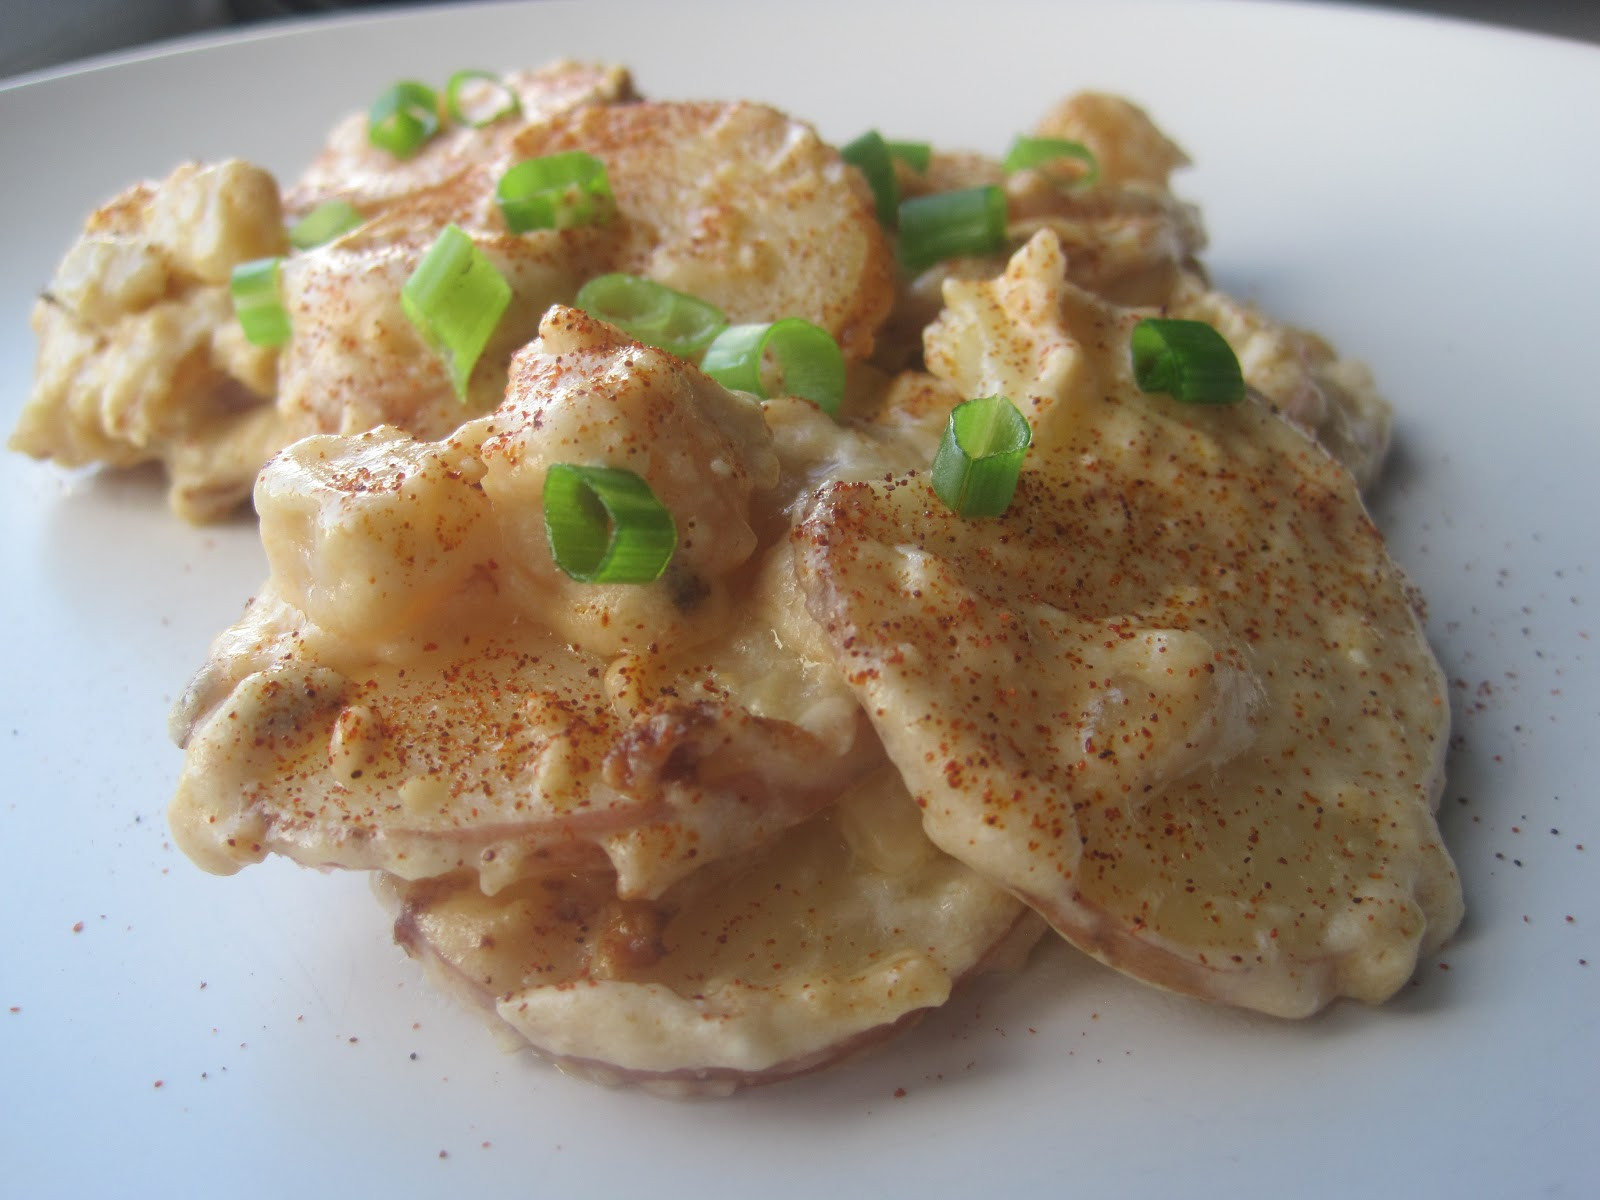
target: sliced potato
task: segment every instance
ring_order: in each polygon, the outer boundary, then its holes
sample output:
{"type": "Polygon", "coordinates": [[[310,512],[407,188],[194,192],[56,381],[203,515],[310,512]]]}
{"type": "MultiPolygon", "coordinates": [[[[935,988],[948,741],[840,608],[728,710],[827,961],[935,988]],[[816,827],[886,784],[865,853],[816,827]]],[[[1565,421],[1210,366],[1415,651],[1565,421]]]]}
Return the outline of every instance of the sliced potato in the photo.
{"type": "Polygon", "coordinates": [[[308,436],[277,456],[263,472],[255,496],[272,577],[238,624],[223,634],[174,716],[174,731],[188,752],[170,817],[179,845],[207,869],[227,872],[276,852],[308,865],[379,869],[410,879],[471,869],[487,891],[556,869],[611,867],[625,897],[651,897],[706,863],[763,843],[816,812],[883,755],[837,675],[783,652],[783,636],[804,617],[784,542],[759,563],[751,513],[756,493],[777,483],[779,468],[758,408],[672,355],[634,343],[579,311],[556,307],[516,366],[517,383],[503,406],[440,442],[420,442],[388,426],[355,437],[308,436]],[[637,472],[675,515],[680,546],[656,583],[580,585],[555,569],[543,529],[542,482],[551,462],[602,463],[637,472]]]}
{"type": "Polygon", "coordinates": [[[381,888],[397,910],[396,939],[450,986],[488,1008],[514,1035],[571,1071],[604,1082],[628,1082],[670,1092],[724,1092],[817,1069],[886,1039],[947,1000],[958,981],[982,967],[1016,965],[1043,928],[1020,903],[933,847],[922,833],[915,808],[893,770],[883,770],[855,788],[828,812],[754,852],[690,877],[652,904],[618,901],[609,876],[568,876],[525,881],[490,898],[466,875],[406,885],[388,877],[381,888]]]}
{"type": "Polygon", "coordinates": [[[1115,309],[1064,282],[1059,273],[972,288],[929,335],[961,346],[929,361],[962,364],[967,392],[1003,385],[1030,417],[1036,436],[1012,508],[999,520],[963,520],[938,503],[922,473],[828,487],[816,495],[799,529],[798,570],[808,604],[943,849],[1033,904],[1069,941],[1151,983],[1281,1015],[1306,1015],[1338,995],[1383,1000],[1453,931],[1462,913],[1458,881],[1434,821],[1449,719],[1443,679],[1420,629],[1409,593],[1345,470],[1263,403],[1193,407],[1136,390],[1127,363],[1127,333],[1137,314],[1115,309]]]}

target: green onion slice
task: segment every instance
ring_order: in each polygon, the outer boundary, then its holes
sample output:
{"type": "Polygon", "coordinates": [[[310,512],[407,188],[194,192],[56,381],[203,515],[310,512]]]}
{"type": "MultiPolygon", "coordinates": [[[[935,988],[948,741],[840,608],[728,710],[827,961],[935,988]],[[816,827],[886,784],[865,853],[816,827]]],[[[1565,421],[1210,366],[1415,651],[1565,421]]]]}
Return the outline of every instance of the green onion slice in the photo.
{"type": "Polygon", "coordinates": [[[1022,461],[1031,442],[1031,431],[1025,418],[1006,396],[997,395],[969,400],[958,405],[952,410],[932,465],[931,481],[934,492],[951,510],[963,517],[992,517],[1002,515],[1009,506],[1019,478],[1022,461]]]}
{"type": "Polygon", "coordinates": [[[507,117],[519,116],[522,111],[521,101],[516,92],[499,76],[489,71],[469,69],[458,71],[451,75],[446,87],[446,112],[453,121],[476,128],[481,128],[507,117]],[[480,98],[473,103],[470,111],[463,103],[463,92],[478,84],[488,84],[488,88],[474,88],[475,92],[487,92],[487,101],[480,98]]]}
{"type": "Polygon", "coordinates": [[[373,102],[368,115],[368,139],[371,144],[400,158],[411,158],[439,129],[438,94],[430,87],[415,81],[400,81],[385,91],[373,102]]]}
{"type": "Polygon", "coordinates": [[[615,215],[616,207],[604,164],[583,151],[571,151],[522,161],[508,170],[500,179],[495,196],[508,228],[515,232],[603,223],[615,215]]]}
{"type": "Polygon", "coordinates": [[[1241,401],[1246,391],[1239,360],[1230,345],[1216,329],[1202,321],[1151,318],[1142,320],[1133,329],[1130,344],[1133,371],[1139,387],[1146,392],[1164,392],[1185,403],[1206,404],[1229,404],[1241,401]]]}
{"type": "Polygon", "coordinates": [[[1007,173],[1039,167],[1062,160],[1073,160],[1084,164],[1084,172],[1076,182],[1082,185],[1090,184],[1098,177],[1099,169],[1096,157],[1090,148],[1078,142],[1060,138],[1018,136],[1014,141],[1002,165],[1007,173]]]}
{"type": "Polygon", "coordinates": [[[455,394],[464,402],[471,373],[510,301],[513,291],[494,265],[457,225],[447,225],[400,290],[403,310],[429,347],[445,362],[455,394]]]}
{"type": "Polygon", "coordinates": [[[916,197],[903,201],[899,211],[899,254],[906,267],[914,273],[949,257],[992,253],[1004,248],[1007,212],[1006,196],[999,186],[992,185],[916,197]]]}
{"type": "Polygon", "coordinates": [[[846,374],[843,356],[834,338],[825,330],[800,318],[785,318],[769,324],[747,324],[728,326],[707,348],[701,365],[705,373],[729,388],[749,392],[763,398],[779,395],[797,396],[809,400],[831,416],[843,401],[846,374]]]}
{"type": "Polygon", "coordinates": [[[892,228],[897,218],[900,199],[899,188],[888,145],[877,131],[868,131],[843,147],[840,152],[844,160],[861,171],[874,195],[878,219],[882,225],[892,228]]]}
{"type": "Polygon", "coordinates": [[[288,234],[291,245],[297,249],[308,250],[327,243],[362,224],[364,219],[356,208],[347,201],[335,198],[320,204],[290,228],[288,234]]]}
{"type": "Polygon", "coordinates": [[[931,164],[932,154],[932,146],[929,142],[906,141],[886,141],[886,146],[892,158],[901,162],[920,174],[926,172],[931,164]]]}
{"type": "Polygon", "coordinates": [[[238,264],[231,270],[230,287],[235,313],[247,340],[259,346],[280,346],[291,338],[291,323],[280,297],[280,257],[267,257],[238,264]]]}
{"type": "Polygon", "coordinates": [[[640,277],[622,273],[610,273],[587,281],[576,295],[576,306],[596,317],[616,326],[637,340],[683,357],[692,357],[704,349],[728,323],[721,310],[703,300],[640,277]]]}
{"type": "Polygon", "coordinates": [[[677,535],[673,517],[639,475],[621,468],[556,464],[549,467],[542,493],[546,538],[557,566],[571,578],[585,583],[648,583],[660,577],[676,546],[677,535]]]}

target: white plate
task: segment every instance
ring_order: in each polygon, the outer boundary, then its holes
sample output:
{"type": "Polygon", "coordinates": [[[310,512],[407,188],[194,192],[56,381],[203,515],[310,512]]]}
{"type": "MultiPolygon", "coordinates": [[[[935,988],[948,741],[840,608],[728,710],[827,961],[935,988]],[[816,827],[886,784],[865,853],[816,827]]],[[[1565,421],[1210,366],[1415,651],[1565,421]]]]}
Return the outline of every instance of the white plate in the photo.
{"type": "Polygon", "coordinates": [[[288,175],[306,162],[325,127],[397,77],[576,56],[626,61],[650,95],[760,97],[811,118],[838,140],[867,127],[995,151],[1061,93],[1087,85],[1142,100],[1197,160],[1180,189],[1205,207],[1216,279],[1368,359],[1400,410],[1400,451],[1375,506],[1399,556],[1431,598],[1431,634],[1452,680],[1458,731],[1443,818],[1471,910],[1459,940],[1391,1004],[1286,1025],[1157,994],[1056,949],[1024,973],[963,996],[908,1038],[859,1064],[719,1103],[676,1103],[594,1088],[497,1049],[478,1021],[435,995],[395,946],[362,882],[269,863],[223,881],[201,874],[168,845],[162,812],[180,759],[163,734],[166,707],[264,572],[250,523],[190,530],[168,518],[156,479],[78,476],[0,455],[0,628],[7,639],[0,725],[7,783],[0,805],[0,1161],[8,1194],[407,1194],[880,1195],[1577,1195],[1600,1181],[1600,821],[1594,809],[1600,417],[1595,380],[1600,178],[1587,125],[1600,110],[1600,50],[1432,20],[1266,3],[812,3],[461,8],[281,28],[90,67],[0,91],[0,420],[9,428],[29,383],[31,301],[90,207],[136,177],[162,175],[181,158],[242,154],[288,175]]]}

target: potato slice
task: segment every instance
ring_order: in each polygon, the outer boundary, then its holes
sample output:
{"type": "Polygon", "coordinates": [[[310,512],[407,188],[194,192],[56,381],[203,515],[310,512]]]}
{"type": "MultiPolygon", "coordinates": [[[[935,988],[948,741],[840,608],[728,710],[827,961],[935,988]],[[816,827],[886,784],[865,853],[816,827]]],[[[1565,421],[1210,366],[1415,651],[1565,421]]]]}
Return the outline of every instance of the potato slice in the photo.
{"type": "Polygon", "coordinates": [[[892,306],[896,271],[865,184],[809,126],[767,106],[752,103],[662,102],[585,108],[518,134],[514,148],[520,158],[580,149],[605,162],[625,234],[616,269],[637,273],[715,303],[735,322],[768,321],[799,315],[829,331],[852,360],[870,355],[876,330],[892,306]]]}
{"type": "Polygon", "coordinates": [[[602,1082],[635,1084],[676,1093],[720,1092],[790,1077],[850,1056],[906,1028],[948,998],[958,981],[983,967],[1016,965],[1044,927],[1020,903],[933,847],[921,831],[917,811],[893,770],[882,770],[854,789],[829,811],[759,850],[689,877],[653,904],[617,901],[608,875],[532,879],[487,898],[466,875],[412,884],[386,878],[379,889],[397,909],[396,939],[449,987],[488,1008],[502,1027],[570,1071],[602,1082]]]}
{"type": "Polygon", "coordinates": [[[187,753],[170,819],[179,845],[205,868],[224,873],[278,852],[308,865],[379,869],[410,879],[471,869],[489,892],[531,873],[610,866],[625,896],[651,897],[706,863],[763,843],[816,812],[883,756],[842,680],[782,649],[807,622],[784,542],[758,560],[752,508],[756,494],[777,484],[780,470],[758,408],[670,354],[634,343],[579,311],[556,307],[516,365],[517,384],[503,406],[440,442],[420,442],[388,426],[355,437],[310,436],[281,453],[264,470],[255,496],[272,577],[239,623],[224,633],[173,717],[174,734],[187,753]],[[605,463],[638,472],[675,516],[680,544],[662,578],[650,584],[578,585],[554,568],[544,531],[541,486],[550,463],[605,463]]]}
{"type": "Polygon", "coordinates": [[[796,315],[828,329],[851,358],[865,357],[893,300],[893,264],[864,186],[811,128],[769,107],[739,103],[639,102],[588,104],[552,112],[495,140],[464,143],[451,154],[480,150],[443,173],[436,186],[408,190],[384,204],[364,227],[285,264],[284,291],[296,333],[281,359],[279,404],[294,433],[355,432],[388,422],[421,437],[438,438],[499,402],[511,357],[532,336],[550,305],[571,303],[585,281],[613,270],[641,275],[718,304],[733,321],[769,321],[796,315]],[[401,312],[401,286],[447,222],[460,226],[510,283],[513,298],[472,378],[465,405],[451,391],[446,373],[401,312]],[[520,159],[582,149],[604,162],[618,208],[615,220],[586,227],[511,233],[497,211],[494,196],[502,172],[520,159]]]}
{"type": "Polygon", "coordinates": [[[479,127],[448,122],[411,157],[402,159],[369,143],[367,112],[352,113],[334,125],[319,156],[285,193],[284,208],[296,217],[331,199],[345,200],[364,213],[374,214],[417,194],[438,190],[488,162],[510,166],[509,145],[523,129],[584,106],[628,103],[638,100],[630,73],[621,66],[559,60],[534,69],[509,72],[500,79],[502,87],[517,97],[521,112],[479,127]]]}
{"type": "MultiPolygon", "coordinates": [[[[1011,509],[999,520],[962,520],[939,504],[921,473],[830,487],[813,499],[798,532],[797,570],[810,609],[921,807],[934,843],[1035,906],[1068,939],[1117,968],[1169,988],[1283,1015],[1307,1015],[1340,994],[1374,1002],[1391,995],[1454,929],[1462,913],[1458,881],[1434,821],[1449,720],[1443,678],[1420,629],[1409,593],[1345,470],[1261,402],[1210,408],[1140,394],[1128,375],[1127,334],[1137,314],[1115,309],[1062,281],[1058,266],[989,285],[951,284],[952,307],[929,335],[930,365],[953,364],[967,393],[1004,386],[1028,414],[1037,436],[1011,509]]],[[[1047,241],[1019,254],[1051,259],[1047,241]]]]}

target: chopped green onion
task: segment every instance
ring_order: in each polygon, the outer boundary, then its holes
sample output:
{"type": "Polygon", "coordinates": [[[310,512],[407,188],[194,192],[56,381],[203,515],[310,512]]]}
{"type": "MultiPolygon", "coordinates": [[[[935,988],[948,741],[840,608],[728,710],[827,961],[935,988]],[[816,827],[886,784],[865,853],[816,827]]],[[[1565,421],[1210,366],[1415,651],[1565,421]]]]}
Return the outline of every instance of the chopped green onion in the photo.
{"type": "Polygon", "coordinates": [[[287,342],[291,335],[291,323],[280,297],[280,257],[267,257],[238,264],[231,270],[230,287],[235,313],[247,340],[259,346],[278,346],[287,342]]]}
{"type": "Polygon", "coordinates": [[[990,517],[1002,515],[1009,506],[1019,478],[1022,461],[1031,442],[1031,431],[1025,418],[1006,396],[997,395],[969,400],[958,405],[952,410],[932,465],[931,480],[933,490],[946,505],[961,517],[990,517]]]}
{"type": "Polygon", "coordinates": [[[900,256],[907,268],[915,272],[950,257],[992,253],[1004,248],[1007,211],[1005,194],[999,186],[992,185],[916,197],[904,201],[899,209],[900,256]]]}
{"type": "Polygon", "coordinates": [[[356,208],[347,201],[336,198],[320,204],[288,230],[289,241],[296,249],[307,250],[324,244],[361,225],[364,219],[356,208]]]}
{"type": "Polygon", "coordinates": [[[840,152],[844,160],[861,171],[874,195],[878,220],[882,225],[892,228],[898,215],[899,189],[894,167],[887,144],[877,131],[868,131],[843,147],[840,152]]]}
{"type": "Polygon", "coordinates": [[[571,151],[522,161],[501,176],[495,197],[508,227],[516,234],[536,229],[562,228],[608,221],[617,211],[604,164],[583,151],[571,151]]]}
{"type": "Polygon", "coordinates": [[[931,163],[932,155],[931,143],[910,141],[887,141],[886,146],[892,158],[900,161],[918,173],[926,173],[931,163]]]}
{"type": "Polygon", "coordinates": [[[746,324],[729,326],[708,346],[701,365],[705,373],[729,388],[749,392],[763,398],[782,394],[807,399],[831,415],[839,409],[845,389],[844,356],[829,332],[800,318],[785,318],[770,324],[746,324]]]}
{"type": "Polygon", "coordinates": [[[520,115],[522,111],[521,101],[517,94],[502,78],[491,72],[471,69],[454,72],[449,80],[446,89],[446,112],[453,121],[476,128],[481,128],[507,117],[520,115]],[[477,106],[485,110],[477,118],[470,114],[462,105],[462,93],[470,84],[487,83],[490,100],[489,105],[477,106]]]}
{"type": "Polygon", "coordinates": [[[557,464],[550,466],[543,487],[542,500],[547,541],[557,566],[571,578],[585,583],[648,583],[659,577],[673,554],[677,537],[674,519],[639,475],[619,468],[557,464]]]}
{"type": "Polygon", "coordinates": [[[437,131],[439,126],[438,97],[432,88],[414,81],[400,81],[385,91],[373,102],[368,115],[368,139],[371,144],[400,158],[411,158],[437,131]]]}
{"type": "Polygon", "coordinates": [[[1229,344],[1215,328],[1202,321],[1151,318],[1140,321],[1133,330],[1130,343],[1133,371],[1139,387],[1146,392],[1165,392],[1181,402],[1201,404],[1227,404],[1241,402],[1246,391],[1238,358],[1229,344]]]}
{"type": "Polygon", "coordinates": [[[403,310],[429,347],[444,361],[457,397],[465,401],[471,372],[509,304],[513,291],[494,265],[458,226],[447,225],[400,290],[403,310]]]}
{"type": "Polygon", "coordinates": [[[647,279],[623,273],[611,273],[591,279],[580,288],[575,301],[577,307],[617,327],[639,341],[683,357],[692,357],[704,349],[727,324],[726,316],[712,304],[647,279]]]}
{"type": "Polygon", "coordinates": [[[1034,168],[1065,159],[1076,160],[1084,165],[1084,172],[1077,182],[1086,185],[1098,178],[1098,163],[1093,151],[1081,143],[1059,138],[1018,136],[1014,141],[1003,163],[1003,169],[1008,173],[1034,168]]]}

